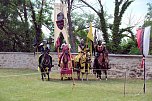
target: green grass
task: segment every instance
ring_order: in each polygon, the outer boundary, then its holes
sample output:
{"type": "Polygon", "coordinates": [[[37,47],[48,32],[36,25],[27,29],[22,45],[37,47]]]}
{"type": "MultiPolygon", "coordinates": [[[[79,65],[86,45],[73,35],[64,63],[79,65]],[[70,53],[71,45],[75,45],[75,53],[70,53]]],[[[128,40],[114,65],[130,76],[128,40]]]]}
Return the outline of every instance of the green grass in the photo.
{"type": "Polygon", "coordinates": [[[146,94],[143,94],[143,89],[142,91],[143,85],[143,80],[137,80],[127,79],[126,88],[126,96],[124,96],[124,79],[116,79],[100,80],[102,81],[95,80],[93,76],[89,76],[92,78],[90,81],[83,81],[83,82],[75,80],[75,84],[74,87],[72,81],[66,81],[68,80],[63,81],[59,80],[60,76],[59,73],[52,73],[51,76],[51,80],[49,81],[41,81],[39,72],[26,69],[0,69],[0,101],[151,101],[152,99],[152,81],[148,80],[147,79],[146,86],[146,94]],[[26,75],[29,74],[31,75],[26,75]]]}

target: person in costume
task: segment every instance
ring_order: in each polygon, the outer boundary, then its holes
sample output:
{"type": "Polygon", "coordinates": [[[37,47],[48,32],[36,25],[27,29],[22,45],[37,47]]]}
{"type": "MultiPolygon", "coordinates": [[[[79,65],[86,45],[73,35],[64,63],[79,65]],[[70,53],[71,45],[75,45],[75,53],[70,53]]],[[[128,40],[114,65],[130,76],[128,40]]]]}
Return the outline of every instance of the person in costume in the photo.
{"type": "Polygon", "coordinates": [[[96,68],[96,65],[98,61],[97,59],[100,55],[100,53],[103,53],[104,45],[103,47],[102,40],[99,40],[96,46],[95,47],[96,52],[94,62],[93,67],[96,68]]]}
{"type": "Polygon", "coordinates": [[[59,58],[59,62],[58,66],[60,67],[62,57],[64,56],[62,55],[69,54],[69,50],[68,43],[67,45],[65,41],[61,46],[62,52],[59,58]]]}
{"type": "Polygon", "coordinates": [[[96,68],[96,64],[98,63],[98,59],[97,58],[99,57],[101,53],[105,53],[106,55],[106,62],[108,63],[109,62],[108,57],[108,50],[107,50],[105,45],[103,44],[102,40],[99,40],[95,48],[96,52],[95,58],[94,61],[93,67],[96,68]]]}
{"type": "MultiPolygon", "coordinates": [[[[46,47],[43,53],[40,55],[39,60],[39,67],[41,64],[42,59],[47,52],[48,55],[50,51],[51,50],[47,47],[46,47]]],[[[51,63],[49,68],[51,68],[53,66],[52,63],[52,58],[49,54],[50,64],[51,63]]]]}

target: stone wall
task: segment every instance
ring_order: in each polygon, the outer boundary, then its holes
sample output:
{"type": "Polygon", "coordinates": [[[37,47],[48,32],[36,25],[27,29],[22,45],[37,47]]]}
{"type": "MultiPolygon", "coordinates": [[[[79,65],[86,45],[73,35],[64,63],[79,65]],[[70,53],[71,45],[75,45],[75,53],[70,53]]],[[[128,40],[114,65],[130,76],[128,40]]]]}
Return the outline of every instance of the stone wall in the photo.
{"type": "MultiPolygon", "coordinates": [[[[123,76],[127,75],[127,77],[134,78],[143,78],[144,74],[144,69],[142,68],[141,67],[142,56],[140,55],[115,55],[111,54],[109,58],[110,58],[110,66],[111,68],[108,73],[111,77],[125,77],[123,76]]],[[[152,56],[149,56],[145,58],[146,76],[148,79],[152,79],[152,56]]]]}
{"type": "MultiPolygon", "coordinates": [[[[143,69],[140,68],[141,64],[142,56],[140,55],[119,55],[111,54],[109,55],[110,63],[109,61],[111,69],[108,70],[108,77],[115,78],[115,77],[117,78],[124,77],[126,73],[127,77],[136,78],[143,78],[143,69]]],[[[38,52],[34,57],[34,54],[33,53],[19,52],[0,52],[0,68],[27,68],[36,70],[38,66],[38,58],[40,54],[38,52]]],[[[146,69],[146,76],[148,79],[152,79],[152,56],[148,56],[147,58],[146,56],[146,65],[145,63],[146,69]]],[[[50,53],[53,59],[53,63],[54,67],[53,66],[52,71],[59,71],[58,62],[58,57],[57,53],[52,52],[50,53]]],[[[75,55],[77,54],[72,54],[75,55]]]]}

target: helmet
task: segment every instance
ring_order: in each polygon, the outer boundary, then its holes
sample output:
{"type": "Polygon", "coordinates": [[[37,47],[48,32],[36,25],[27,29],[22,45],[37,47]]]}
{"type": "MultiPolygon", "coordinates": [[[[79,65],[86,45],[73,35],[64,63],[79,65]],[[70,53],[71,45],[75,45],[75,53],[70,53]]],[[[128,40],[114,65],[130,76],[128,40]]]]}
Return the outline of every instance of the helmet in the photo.
{"type": "Polygon", "coordinates": [[[39,46],[43,46],[44,45],[43,41],[42,44],[41,42],[39,46]]]}
{"type": "Polygon", "coordinates": [[[50,51],[50,50],[47,46],[44,51],[45,53],[49,53],[50,51]]]}
{"type": "Polygon", "coordinates": [[[80,44],[84,45],[84,41],[85,40],[81,39],[80,44]]]}
{"type": "Polygon", "coordinates": [[[102,44],[102,40],[98,40],[98,45],[101,45],[102,44]]]}

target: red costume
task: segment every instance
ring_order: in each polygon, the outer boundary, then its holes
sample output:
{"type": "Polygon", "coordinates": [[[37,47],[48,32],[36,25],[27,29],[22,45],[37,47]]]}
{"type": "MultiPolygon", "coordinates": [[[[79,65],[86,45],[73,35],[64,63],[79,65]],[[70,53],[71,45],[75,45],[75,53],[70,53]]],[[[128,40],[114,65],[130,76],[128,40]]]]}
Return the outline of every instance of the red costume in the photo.
{"type": "Polygon", "coordinates": [[[71,56],[69,48],[67,44],[65,44],[62,49],[62,54],[60,56],[59,61],[59,65],[61,69],[60,74],[61,72],[61,79],[63,79],[63,77],[72,77],[72,63],[71,56]]]}

